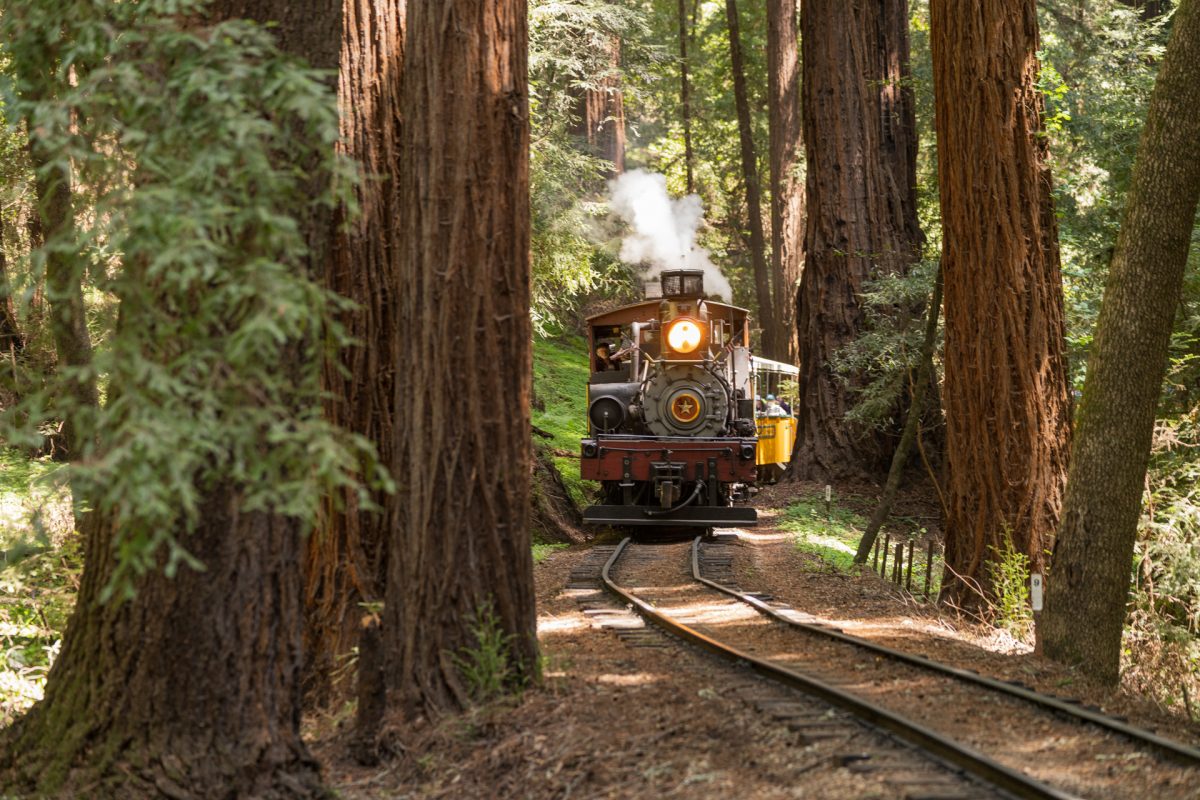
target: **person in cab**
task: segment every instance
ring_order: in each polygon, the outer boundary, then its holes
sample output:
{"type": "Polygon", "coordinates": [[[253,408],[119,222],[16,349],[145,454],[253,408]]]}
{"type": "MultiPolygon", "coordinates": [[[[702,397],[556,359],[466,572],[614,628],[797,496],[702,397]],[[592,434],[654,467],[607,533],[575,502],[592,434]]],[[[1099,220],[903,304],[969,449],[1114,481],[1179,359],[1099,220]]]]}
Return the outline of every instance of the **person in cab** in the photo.
{"type": "Polygon", "coordinates": [[[620,361],[623,352],[614,354],[609,343],[603,343],[598,344],[595,350],[594,367],[594,372],[603,372],[621,369],[622,365],[620,361]]]}

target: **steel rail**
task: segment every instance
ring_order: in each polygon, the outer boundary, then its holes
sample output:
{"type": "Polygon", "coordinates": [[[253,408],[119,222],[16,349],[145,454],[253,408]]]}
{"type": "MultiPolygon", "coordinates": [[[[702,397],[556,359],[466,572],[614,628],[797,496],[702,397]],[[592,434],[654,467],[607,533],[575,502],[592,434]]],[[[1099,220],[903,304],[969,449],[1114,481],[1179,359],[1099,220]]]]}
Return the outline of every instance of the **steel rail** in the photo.
{"type": "Polygon", "coordinates": [[[1076,796],[1046,785],[914,722],[816,679],[724,644],[687,625],[672,619],[648,603],[614,582],[610,573],[630,542],[626,537],[616,548],[601,570],[601,581],[607,589],[630,605],[643,617],[665,631],[734,663],[744,665],[757,674],[808,694],[847,712],[874,727],[906,741],[943,763],[958,768],[990,786],[1021,800],[1080,800],[1076,796]]]}
{"type": "Polygon", "coordinates": [[[738,591],[701,576],[699,564],[700,536],[693,541],[692,556],[692,573],[695,580],[713,589],[747,604],[764,614],[793,627],[863,649],[882,656],[1012,696],[1066,716],[1092,724],[1139,743],[1176,762],[1190,767],[1200,767],[1200,750],[1110,717],[1027,688],[935,661],[926,657],[900,651],[824,626],[802,621],[791,617],[750,594],[738,591]]]}

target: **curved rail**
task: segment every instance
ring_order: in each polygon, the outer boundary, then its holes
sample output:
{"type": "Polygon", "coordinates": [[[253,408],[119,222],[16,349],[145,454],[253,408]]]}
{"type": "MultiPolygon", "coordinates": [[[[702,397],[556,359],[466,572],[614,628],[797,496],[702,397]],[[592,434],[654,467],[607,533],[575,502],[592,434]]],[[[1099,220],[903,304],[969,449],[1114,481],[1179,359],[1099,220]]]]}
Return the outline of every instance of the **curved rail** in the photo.
{"type": "Polygon", "coordinates": [[[958,768],[993,787],[1023,800],[1078,800],[1075,796],[1050,787],[918,724],[811,677],[721,643],[689,626],[672,619],[613,581],[610,572],[631,541],[627,537],[617,547],[602,569],[601,580],[607,589],[628,603],[650,622],[670,633],[730,661],[744,665],[758,674],[818,698],[872,725],[912,744],[943,762],[958,768]]]}
{"type": "Polygon", "coordinates": [[[692,573],[695,580],[715,590],[749,605],[762,613],[791,626],[872,652],[890,659],[935,672],[1012,696],[1064,715],[1098,726],[1143,745],[1172,760],[1188,766],[1200,766],[1200,750],[1133,726],[1121,721],[1033,690],[938,662],[923,656],[915,655],[891,648],[826,627],[800,621],[771,607],[757,597],[737,591],[700,575],[699,552],[701,537],[696,537],[692,549],[692,573]]]}

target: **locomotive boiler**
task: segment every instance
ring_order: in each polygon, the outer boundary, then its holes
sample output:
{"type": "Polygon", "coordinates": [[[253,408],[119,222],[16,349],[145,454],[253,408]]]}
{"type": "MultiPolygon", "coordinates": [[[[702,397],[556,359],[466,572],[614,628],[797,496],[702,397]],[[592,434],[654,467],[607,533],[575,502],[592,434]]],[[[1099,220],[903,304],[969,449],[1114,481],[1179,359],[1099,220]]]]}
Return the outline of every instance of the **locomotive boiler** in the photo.
{"type": "Polygon", "coordinates": [[[588,318],[589,342],[593,365],[588,387],[588,437],[581,442],[581,477],[601,483],[601,500],[584,511],[584,522],[596,525],[706,528],[756,525],[755,509],[733,504],[747,498],[758,473],[754,387],[748,310],[704,298],[703,272],[676,269],[661,275],[662,296],[588,318]]]}

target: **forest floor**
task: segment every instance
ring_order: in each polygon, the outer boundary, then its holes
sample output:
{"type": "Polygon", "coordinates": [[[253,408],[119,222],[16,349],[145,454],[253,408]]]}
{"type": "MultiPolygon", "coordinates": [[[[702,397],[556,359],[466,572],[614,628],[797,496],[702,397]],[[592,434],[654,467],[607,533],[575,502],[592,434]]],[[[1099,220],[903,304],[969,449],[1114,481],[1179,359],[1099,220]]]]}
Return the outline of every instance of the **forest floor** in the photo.
{"type": "MultiPolygon", "coordinates": [[[[329,781],[346,800],[385,798],[800,798],[890,798],[907,793],[871,772],[856,770],[846,754],[848,742],[812,740],[747,701],[745,673],[716,664],[697,651],[669,640],[638,647],[624,642],[584,612],[566,584],[588,555],[590,544],[541,552],[536,568],[539,637],[545,665],[542,686],[434,725],[391,731],[392,758],[372,768],[357,767],[347,755],[348,730],[327,719],[314,744],[329,781]]],[[[759,496],[761,526],[740,533],[733,570],[744,588],[768,593],[853,635],[1061,695],[1069,695],[1174,738],[1200,744],[1200,727],[1125,692],[1108,692],[1033,654],[1030,645],[1011,632],[920,601],[922,575],[909,594],[871,572],[848,569],[853,541],[869,503],[869,492],[840,496],[826,509],[818,486],[779,485],[759,496]]],[[[1001,731],[1023,730],[1030,751],[1055,752],[1070,784],[1087,797],[1191,797],[1197,784],[1156,770],[1150,759],[1115,757],[1045,731],[1029,731],[1020,719],[1006,719],[993,706],[942,708],[940,697],[901,687],[896,692],[901,711],[922,718],[946,715],[1001,731]]],[[[921,538],[929,504],[917,496],[899,510],[900,525],[921,538]]],[[[685,563],[687,544],[664,544],[665,564],[685,563]]],[[[768,638],[747,645],[767,651],[777,645],[768,638]]]]}

